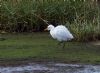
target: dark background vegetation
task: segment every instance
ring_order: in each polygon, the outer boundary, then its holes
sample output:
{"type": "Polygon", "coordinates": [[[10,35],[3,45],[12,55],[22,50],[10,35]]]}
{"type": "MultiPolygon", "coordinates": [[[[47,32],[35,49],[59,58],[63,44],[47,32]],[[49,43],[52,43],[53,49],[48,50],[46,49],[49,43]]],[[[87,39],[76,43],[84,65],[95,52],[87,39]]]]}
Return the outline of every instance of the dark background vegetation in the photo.
{"type": "Polygon", "coordinates": [[[96,40],[100,39],[100,1],[98,0],[0,0],[0,30],[1,34],[3,32],[40,32],[45,30],[43,29],[47,27],[47,26],[41,19],[35,16],[36,15],[37,15],[42,18],[48,21],[52,24],[56,26],[60,24],[65,25],[72,33],[78,42],[79,41],[85,41],[96,40]]]}

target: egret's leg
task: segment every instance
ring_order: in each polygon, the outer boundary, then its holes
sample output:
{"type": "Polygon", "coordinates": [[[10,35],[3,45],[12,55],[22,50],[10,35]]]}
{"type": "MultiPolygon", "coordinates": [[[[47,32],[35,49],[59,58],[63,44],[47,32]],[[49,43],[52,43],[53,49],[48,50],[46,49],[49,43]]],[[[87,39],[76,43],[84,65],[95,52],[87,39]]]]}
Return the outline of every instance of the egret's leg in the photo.
{"type": "Polygon", "coordinates": [[[57,46],[58,44],[58,49],[61,45],[62,48],[62,43],[64,42],[61,41],[59,42],[58,42],[57,46]]]}
{"type": "Polygon", "coordinates": [[[65,46],[65,42],[61,43],[64,45],[62,47],[64,50],[65,46]]]}

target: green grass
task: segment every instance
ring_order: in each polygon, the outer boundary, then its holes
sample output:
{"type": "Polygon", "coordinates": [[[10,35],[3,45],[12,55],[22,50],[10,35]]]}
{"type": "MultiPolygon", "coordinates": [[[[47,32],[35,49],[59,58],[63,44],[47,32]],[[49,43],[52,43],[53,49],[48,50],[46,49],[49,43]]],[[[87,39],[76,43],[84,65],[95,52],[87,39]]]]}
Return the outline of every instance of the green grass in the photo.
{"type": "Polygon", "coordinates": [[[88,43],[72,42],[66,42],[66,46],[65,49],[62,49],[61,46],[57,46],[57,41],[52,39],[49,35],[48,33],[27,33],[19,34],[15,33],[17,34],[3,34],[1,36],[7,39],[3,41],[0,41],[0,61],[11,60],[17,59],[15,60],[26,59],[31,60],[31,59],[35,60],[35,59],[39,60],[43,60],[46,61],[44,60],[55,61],[59,61],[71,63],[73,62],[80,63],[98,63],[96,64],[100,63],[100,46],[95,46],[88,43]]]}

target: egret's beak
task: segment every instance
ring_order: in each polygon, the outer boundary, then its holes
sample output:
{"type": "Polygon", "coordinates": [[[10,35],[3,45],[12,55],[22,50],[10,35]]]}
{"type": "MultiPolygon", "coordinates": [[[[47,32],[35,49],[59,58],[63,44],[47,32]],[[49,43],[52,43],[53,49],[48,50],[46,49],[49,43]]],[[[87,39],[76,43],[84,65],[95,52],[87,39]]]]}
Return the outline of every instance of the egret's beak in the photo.
{"type": "Polygon", "coordinates": [[[44,28],[44,31],[48,31],[47,27],[45,30],[44,28]]]}

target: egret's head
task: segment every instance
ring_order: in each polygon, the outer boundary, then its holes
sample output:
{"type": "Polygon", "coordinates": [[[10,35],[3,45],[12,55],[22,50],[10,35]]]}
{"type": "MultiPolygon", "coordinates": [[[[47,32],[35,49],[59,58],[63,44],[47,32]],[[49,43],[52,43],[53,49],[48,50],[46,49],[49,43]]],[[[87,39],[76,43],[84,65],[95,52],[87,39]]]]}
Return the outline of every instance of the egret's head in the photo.
{"type": "Polygon", "coordinates": [[[47,30],[51,30],[55,28],[54,27],[53,25],[48,25],[47,30]]]}

